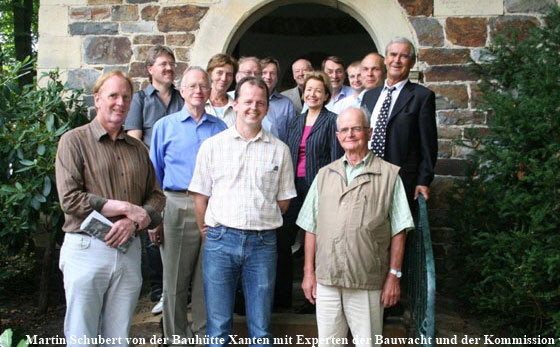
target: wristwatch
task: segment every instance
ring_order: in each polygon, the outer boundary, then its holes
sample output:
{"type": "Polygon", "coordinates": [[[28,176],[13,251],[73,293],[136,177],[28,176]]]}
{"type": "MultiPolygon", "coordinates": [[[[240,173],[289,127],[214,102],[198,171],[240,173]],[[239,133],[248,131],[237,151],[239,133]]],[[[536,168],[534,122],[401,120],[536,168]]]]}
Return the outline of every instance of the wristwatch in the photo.
{"type": "Polygon", "coordinates": [[[402,272],[398,270],[391,268],[389,272],[391,274],[395,276],[400,279],[402,276],[402,272]]]}

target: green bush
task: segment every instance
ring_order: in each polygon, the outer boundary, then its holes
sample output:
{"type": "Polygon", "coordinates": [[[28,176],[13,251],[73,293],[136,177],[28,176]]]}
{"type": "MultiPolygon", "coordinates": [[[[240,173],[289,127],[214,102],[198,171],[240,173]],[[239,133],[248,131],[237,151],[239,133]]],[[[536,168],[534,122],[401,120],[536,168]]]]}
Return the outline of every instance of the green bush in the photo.
{"type": "MultiPolygon", "coordinates": [[[[34,248],[33,237],[38,231],[60,232],[63,216],[58,204],[58,199],[55,187],[54,164],[58,140],[65,131],[86,121],[86,110],[81,101],[81,91],[71,90],[62,84],[56,71],[45,74],[40,87],[32,84],[19,87],[18,78],[31,68],[31,61],[9,63],[3,66],[0,72],[0,235],[3,247],[0,248],[0,263],[5,263],[17,255],[26,260],[34,248]]],[[[13,275],[23,276],[28,265],[19,268],[13,263],[14,267],[1,267],[0,274],[3,282],[13,275]]]]}
{"type": "Polygon", "coordinates": [[[488,49],[482,63],[474,64],[474,70],[481,78],[482,101],[489,116],[489,135],[470,139],[474,150],[471,170],[464,181],[459,183],[454,199],[454,206],[461,206],[452,210],[452,220],[457,231],[458,257],[456,264],[463,277],[459,292],[482,317],[486,326],[514,336],[560,336],[560,52],[560,10],[556,8],[545,18],[546,26],[533,29],[525,40],[518,41],[515,35],[495,40],[494,45],[488,49]]]}

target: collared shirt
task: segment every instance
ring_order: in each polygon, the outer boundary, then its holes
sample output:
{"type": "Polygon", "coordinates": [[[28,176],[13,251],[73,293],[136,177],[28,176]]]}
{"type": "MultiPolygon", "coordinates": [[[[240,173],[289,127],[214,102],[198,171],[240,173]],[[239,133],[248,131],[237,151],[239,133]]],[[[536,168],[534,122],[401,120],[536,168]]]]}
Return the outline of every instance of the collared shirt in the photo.
{"type": "Polygon", "coordinates": [[[269,230],[279,228],[282,224],[282,216],[277,201],[287,200],[296,196],[291,158],[287,146],[267,131],[261,130],[256,137],[250,140],[243,139],[234,126],[227,130],[205,141],[200,148],[194,174],[188,190],[210,197],[205,217],[205,223],[209,226],[216,226],[220,225],[245,230],[269,230]]]}
{"type": "MultiPolygon", "coordinates": [[[[393,193],[390,211],[391,231],[393,236],[404,230],[408,231],[414,228],[413,220],[410,211],[401,178],[397,176],[393,193]]],[[[318,208],[319,208],[319,194],[317,184],[317,176],[312,183],[298,216],[296,224],[304,230],[314,233],[316,232],[318,208]]],[[[373,155],[370,151],[357,166],[350,165],[345,154],[344,161],[346,172],[346,185],[348,186],[357,175],[361,173],[364,167],[371,159],[373,155]]]]}
{"type": "Polygon", "coordinates": [[[69,131],[62,136],[59,142],[55,166],[56,170],[56,180],[60,203],[65,215],[65,222],[63,228],[64,232],[78,232],[82,222],[92,210],[100,211],[108,199],[126,201],[145,208],[152,220],[150,228],[156,227],[161,219],[161,212],[165,204],[165,198],[156,180],[153,168],[146,148],[143,144],[122,131],[114,141],[110,137],[98,120],[94,119],[90,123],[69,131]]]}
{"type": "Polygon", "coordinates": [[[325,106],[329,111],[334,112],[334,106],[343,99],[349,96],[353,95],[354,92],[352,88],[348,86],[344,85],[343,85],[340,92],[339,93],[334,100],[332,97],[329,101],[325,106]]]}
{"type": "Polygon", "coordinates": [[[336,103],[333,107],[333,112],[337,114],[339,114],[346,110],[350,108],[360,108],[363,97],[366,91],[364,88],[356,97],[354,94],[350,95],[336,103]]]}
{"type": "Polygon", "coordinates": [[[269,104],[269,109],[266,118],[274,119],[278,132],[278,138],[286,143],[288,127],[291,120],[295,117],[296,113],[294,106],[292,102],[289,98],[282,95],[276,90],[270,95],[269,104]]]}
{"type": "MultiPolygon", "coordinates": [[[[388,92],[389,87],[386,80],[383,89],[376,103],[371,116],[370,123],[370,128],[375,129],[376,122],[382,106],[388,92]]],[[[408,78],[404,80],[399,82],[392,86],[396,88],[391,95],[391,102],[388,115],[390,116],[396,101],[400,93],[404,86],[408,82],[408,78]]]]}
{"type": "Polygon", "coordinates": [[[172,113],[177,112],[183,107],[184,103],[179,91],[172,86],[170,99],[168,105],[165,105],[158,95],[159,91],[150,84],[141,92],[136,92],[133,97],[128,115],[124,125],[124,130],[142,130],[143,134],[143,141],[149,148],[151,141],[151,137],[153,125],[161,118],[172,113]]]}
{"type": "Polygon", "coordinates": [[[198,124],[185,107],[182,110],[159,120],[155,123],[150,151],[150,158],[153,164],[158,182],[164,190],[186,190],[189,186],[195,166],[197,153],[203,141],[228,128],[222,120],[206,113],[203,114],[198,124]]]}
{"type": "Polygon", "coordinates": [[[235,112],[233,108],[233,97],[228,94],[226,94],[228,98],[228,102],[225,106],[225,111],[224,109],[223,115],[219,115],[219,114],[209,100],[206,103],[205,110],[207,114],[220,118],[229,128],[234,125],[236,121],[236,116],[235,112]]]}

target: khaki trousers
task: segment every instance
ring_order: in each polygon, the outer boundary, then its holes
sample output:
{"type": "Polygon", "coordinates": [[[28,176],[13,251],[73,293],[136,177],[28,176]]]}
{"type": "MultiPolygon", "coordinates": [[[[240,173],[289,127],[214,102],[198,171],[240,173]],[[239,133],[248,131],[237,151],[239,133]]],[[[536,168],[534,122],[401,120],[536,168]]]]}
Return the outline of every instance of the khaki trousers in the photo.
{"type": "Polygon", "coordinates": [[[195,221],[193,201],[193,197],[185,193],[165,191],[167,199],[164,215],[164,239],[163,244],[160,248],[163,266],[163,322],[164,334],[169,345],[173,345],[174,335],[182,340],[186,338],[191,338],[195,336],[204,337],[206,322],[205,304],[203,291],[202,270],[201,236],[195,221]],[[187,324],[187,310],[189,287],[193,290],[191,294],[192,306],[192,325],[187,324]]]}

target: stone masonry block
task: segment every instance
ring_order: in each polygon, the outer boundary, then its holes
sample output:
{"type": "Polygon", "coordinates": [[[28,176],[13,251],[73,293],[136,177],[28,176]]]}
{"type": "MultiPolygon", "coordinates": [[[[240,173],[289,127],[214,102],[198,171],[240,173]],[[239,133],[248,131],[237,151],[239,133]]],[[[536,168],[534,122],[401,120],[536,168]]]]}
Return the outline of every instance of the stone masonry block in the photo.
{"type": "Polygon", "coordinates": [[[464,108],[468,108],[468,93],[466,85],[460,85],[450,84],[448,85],[429,85],[428,88],[432,90],[436,95],[436,110],[449,109],[464,108]]]}
{"type": "Polygon", "coordinates": [[[141,16],[142,20],[147,21],[155,21],[160,8],[159,6],[150,5],[145,7],[141,10],[141,16]]]}
{"type": "Polygon", "coordinates": [[[469,71],[468,66],[450,65],[444,65],[442,66],[432,66],[428,67],[424,73],[425,81],[428,82],[457,81],[470,81],[478,79],[474,74],[469,71]]]}
{"type": "Polygon", "coordinates": [[[185,34],[170,34],[166,35],[166,44],[170,46],[179,46],[186,47],[190,46],[194,43],[195,37],[193,34],[187,33],[185,34]]]}
{"type": "Polygon", "coordinates": [[[99,71],[91,69],[77,69],[73,70],[69,70],[67,79],[66,84],[69,87],[77,89],[83,89],[85,94],[93,94],[93,86],[96,80],[100,75],[99,71]]]}
{"type": "Polygon", "coordinates": [[[532,1],[524,0],[505,0],[505,8],[508,13],[547,13],[552,7],[556,5],[555,0],[530,0],[532,1]]]}
{"type": "Polygon", "coordinates": [[[147,78],[148,74],[145,67],[145,63],[143,62],[134,62],[130,64],[129,75],[132,78],[138,78],[142,77],[143,78],[147,78]]]}
{"type": "Polygon", "coordinates": [[[480,125],[485,124],[486,120],[486,116],[483,112],[467,110],[455,110],[451,111],[437,111],[438,124],[443,125],[469,125],[476,124],[480,125]]]}
{"type": "Polygon", "coordinates": [[[138,10],[136,5],[118,5],[112,7],[111,12],[111,21],[136,21],[139,19],[138,10]]]}
{"type": "Polygon", "coordinates": [[[416,32],[420,46],[441,47],[444,45],[444,38],[443,29],[438,20],[433,18],[417,17],[419,18],[410,18],[410,21],[416,32]]]}
{"type": "Polygon", "coordinates": [[[462,133],[462,128],[460,127],[442,126],[437,129],[439,139],[456,139],[461,137],[462,133]]]}
{"type": "Polygon", "coordinates": [[[404,8],[409,16],[432,16],[433,12],[433,0],[398,0],[399,4],[404,8]]]}
{"type": "Polygon", "coordinates": [[[188,48],[179,48],[179,47],[174,49],[176,60],[185,62],[189,62],[190,60],[190,49],[188,48]]]}
{"type": "Polygon", "coordinates": [[[140,33],[152,33],[154,32],[155,22],[125,22],[121,23],[121,31],[124,33],[131,33],[135,34],[140,33]]]}
{"type": "Polygon", "coordinates": [[[209,9],[206,7],[200,7],[192,5],[183,5],[185,6],[170,7],[164,8],[158,18],[158,29],[162,32],[185,31],[190,31],[199,29],[199,22],[204,16],[209,9]]]}
{"type": "Polygon", "coordinates": [[[436,162],[435,173],[437,175],[462,176],[464,176],[468,165],[468,161],[459,159],[440,159],[436,162]]]}
{"type": "Polygon", "coordinates": [[[133,40],[133,44],[143,44],[154,45],[159,44],[163,45],[166,38],[162,35],[136,35],[133,40]]]}
{"type": "Polygon", "coordinates": [[[91,12],[91,8],[87,7],[80,7],[78,8],[70,8],[70,12],[69,15],[70,19],[75,20],[90,20],[92,15],[91,12]]]}
{"type": "Polygon", "coordinates": [[[513,39],[510,30],[515,29],[519,34],[518,38],[521,42],[528,37],[529,31],[531,28],[539,26],[539,22],[537,18],[530,16],[503,16],[491,19],[490,24],[492,38],[498,35],[505,35],[509,40],[513,39]]]}
{"type": "Polygon", "coordinates": [[[135,62],[136,61],[145,61],[147,57],[147,53],[151,47],[150,45],[143,45],[141,46],[137,46],[133,48],[133,53],[135,62]]]}
{"type": "Polygon", "coordinates": [[[108,64],[112,65],[121,64],[129,64],[132,55],[130,39],[123,37],[87,37],[84,41],[84,61],[88,64],[108,64]]]}
{"type": "Polygon", "coordinates": [[[438,142],[438,158],[450,158],[452,154],[452,141],[450,140],[439,139],[438,142]]]}
{"type": "Polygon", "coordinates": [[[111,17],[111,9],[108,7],[94,7],[91,9],[92,15],[92,19],[95,20],[100,20],[107,19],[111,17]]]}
{"type": "Polygon", "coordinates": [[[39,36],[47,35],[56,36],[68,36],[69,10],[67,6],[50,5],[45,5],[41,4],[39,11],[39,36]],[[56,18],[56,21],[51,19],[56,18]]]}
{"type": "Polygon", "coordinates": [[[116,34],[118,31],[118,23],[104,23],[82,22],[77,22],[69,25],[69,31],[71,35],[99,35],[116,34]]]}
{"type": "Polygon", "coordinates": [[[470,47],[478,47],[486,45],[487,33],[487,19],[483,18],[472,18],[468,17],[464,18],[455,18],[451,17],[446,19],[446,33],[449,41],[456,45],[470,47]]]}
{"type": "Polygon", "coordinates": [[[49,47],[45,50],[39,49],[37,65],[39,69],[55,69],[61,67],[72,69],[81,67],[81,55],[78,53],[81,52],[81,38],[79,37],[41,35],[39,39],[39,47],[49,47]]]}
{"type": "Polygon", "coordinates": [[[466,62],[470,55],[470,49],[461,49],[439,48],[424,48],[418,50],[418,60],[423,61],[430,65],[440,65],[457,64],[461,64],[466,62]]]}

